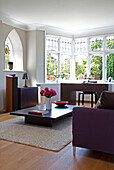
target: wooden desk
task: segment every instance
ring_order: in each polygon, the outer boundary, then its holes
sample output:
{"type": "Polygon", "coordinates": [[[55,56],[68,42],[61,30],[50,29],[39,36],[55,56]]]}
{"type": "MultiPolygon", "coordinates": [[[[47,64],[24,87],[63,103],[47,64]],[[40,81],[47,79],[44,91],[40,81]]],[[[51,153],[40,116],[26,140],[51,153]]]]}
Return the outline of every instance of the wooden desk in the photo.
{"type": "Polygon", "coordinates": [[[108,84],[87,84],[79,83],[81,84],[77,83],[61,83],[61,100],[65,101],[64,100],[70,101],[68,102],[71,104],[76,104],[76,91],[89,91],[87,92],[93,91],[97,92],[97,101],[98,99],[99,98],[102,91],[104,91],[108,90],[108,84]]]}

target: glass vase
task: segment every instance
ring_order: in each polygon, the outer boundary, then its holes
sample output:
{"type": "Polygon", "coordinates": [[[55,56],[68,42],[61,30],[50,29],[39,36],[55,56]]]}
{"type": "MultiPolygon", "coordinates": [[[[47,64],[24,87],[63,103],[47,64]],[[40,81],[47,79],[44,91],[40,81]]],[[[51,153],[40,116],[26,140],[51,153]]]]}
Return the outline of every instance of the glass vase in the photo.
{"type": "Polygon", "coordinates": [[[52,98],[47,98],[46,96],[45,100],[46,104],[46,110],[50,110],[52,107],[52,98]]]}

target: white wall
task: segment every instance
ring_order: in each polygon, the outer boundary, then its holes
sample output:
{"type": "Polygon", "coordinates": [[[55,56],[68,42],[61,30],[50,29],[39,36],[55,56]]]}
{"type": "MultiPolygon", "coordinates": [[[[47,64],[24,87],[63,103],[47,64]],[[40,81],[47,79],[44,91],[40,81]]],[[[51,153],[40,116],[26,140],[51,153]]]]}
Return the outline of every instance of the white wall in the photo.
{"type": "Polygon", "coordinates": [[[15,29],[13,29],[8,35],[9,38],[13,46],[13,56],[14,54],[13,59],[13,69],[15,70],[22,71],[23,69],[23,49],[22,44],[20,38],[17,33],[15,29]]]}
{"type": "Polygon", "coordinates": [[[30,82],[29,86],[30,85],[34,86],[34,82],[36,82],[36,31],[27,31],[27,62],[26,60],[27,66],[27,71],[29,74],[30,82]]]}
{"type": "Polygon", "coordinates": [[[3,98],[4,84],[4,80],[3,82],[4,78],[3,72],[4,66],[4,56],[3,58],[4,54],[4,50],[3,46],[4,48],[3,37],[3,30],[2,23],[0,20],[0,109],[3,109],[3,98]]]}
{"type": "Polygon", "coordinates": [[[36,86],[36,83],[44,83],[45,81],[45,32],[43,31],[27,31],[27,70],[30,76],[31,85],[34,86],[36,86]]]}
{"type": "Polygon", "coordinates": [[[45,81],[45,32],[43,31],[37,31],[36,40],[37,40],[36,47],[36,51],[37,49],[36,54],[37,58],[36,59],[36,64],[37,62],[36,69],[36,79],[37,83],[44,83],[45,81]]]}
{"type": "MultiPolygon", "coordinates": [[[[3,24],[1,20],[0,23],[0,110],[5,109],[6,102],[5,98],[6,100],[6,75],[12,74],[16,74],[18,77],[19,86],[23,86],[24,83],[22,79],[23,72],[16,72],[12,71],[6,72],[4,71],[5,67],[4,50],[4,46],[6,38],[10,32],[14,27],[10,26],[6,24],[3,24]]],[[[21,29],[16,29],[17,32],[21,40],[23,48],[23,54],[24,68],[26,71],[26,31],[20,30],[21,29]]]]}

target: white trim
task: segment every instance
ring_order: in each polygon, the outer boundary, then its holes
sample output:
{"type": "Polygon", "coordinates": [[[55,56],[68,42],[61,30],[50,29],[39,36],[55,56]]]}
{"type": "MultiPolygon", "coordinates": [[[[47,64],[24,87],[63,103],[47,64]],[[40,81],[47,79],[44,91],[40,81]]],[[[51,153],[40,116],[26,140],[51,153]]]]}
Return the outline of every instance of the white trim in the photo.
{"type": "Polygon", "coordinates": [[[74,31],[63,29],[57,27],[41,24],[40,23],[34,24],[36,23],[30,24],[26,24],[22,22],[16,20],[12,18],[9,17],[11,16],[4,16],[1,12],[0,14],[0,19],[2,22],[2,23],[21,29],[27,31],[39,30],[46,31],[46,33],[55,35],[66,36],[70,38],[86,37],[89,36],[87,37],[94,36],[109,35],[114,34],[114,25],[107,26],[103,27],[99,27],[90,29],[81,30],[77,31],[79,30],[74,31]]]}
{"type": "Polygon", "coordinates": [[[15,73],[13,72],[20,73],[25,73],[27,71],[21,70],[23,71],[18,70],[20,71],[16,70],[10,70],[4,69],[3,72],[8,72],[15,73]]]}
{"type": "Polygon", "coordinates": [[[61,70],[61,64],[60,59],[61,55],[60,51],[61,47],[61,42],[60,44],[61,40],[61,37],[59,37],[58,42],[58,51],[59,49],[58,58],[58,74],[60,74],[61,70]]]}

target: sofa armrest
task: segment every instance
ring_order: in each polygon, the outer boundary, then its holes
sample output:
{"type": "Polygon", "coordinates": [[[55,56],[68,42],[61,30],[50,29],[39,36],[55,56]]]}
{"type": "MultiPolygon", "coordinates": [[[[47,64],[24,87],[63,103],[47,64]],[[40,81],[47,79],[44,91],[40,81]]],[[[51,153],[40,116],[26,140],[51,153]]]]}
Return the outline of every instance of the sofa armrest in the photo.
{"type": "Polygon", "coordinates": [[[73,133],[73,146],[76,146],[88,148],[90,149],[102,151],[114,154],[114,110],[106,109],[98,109],[82,107],[77,107],[73,109],[72,117],[73,115],[73,125],[72,129],[73,133]]]}

